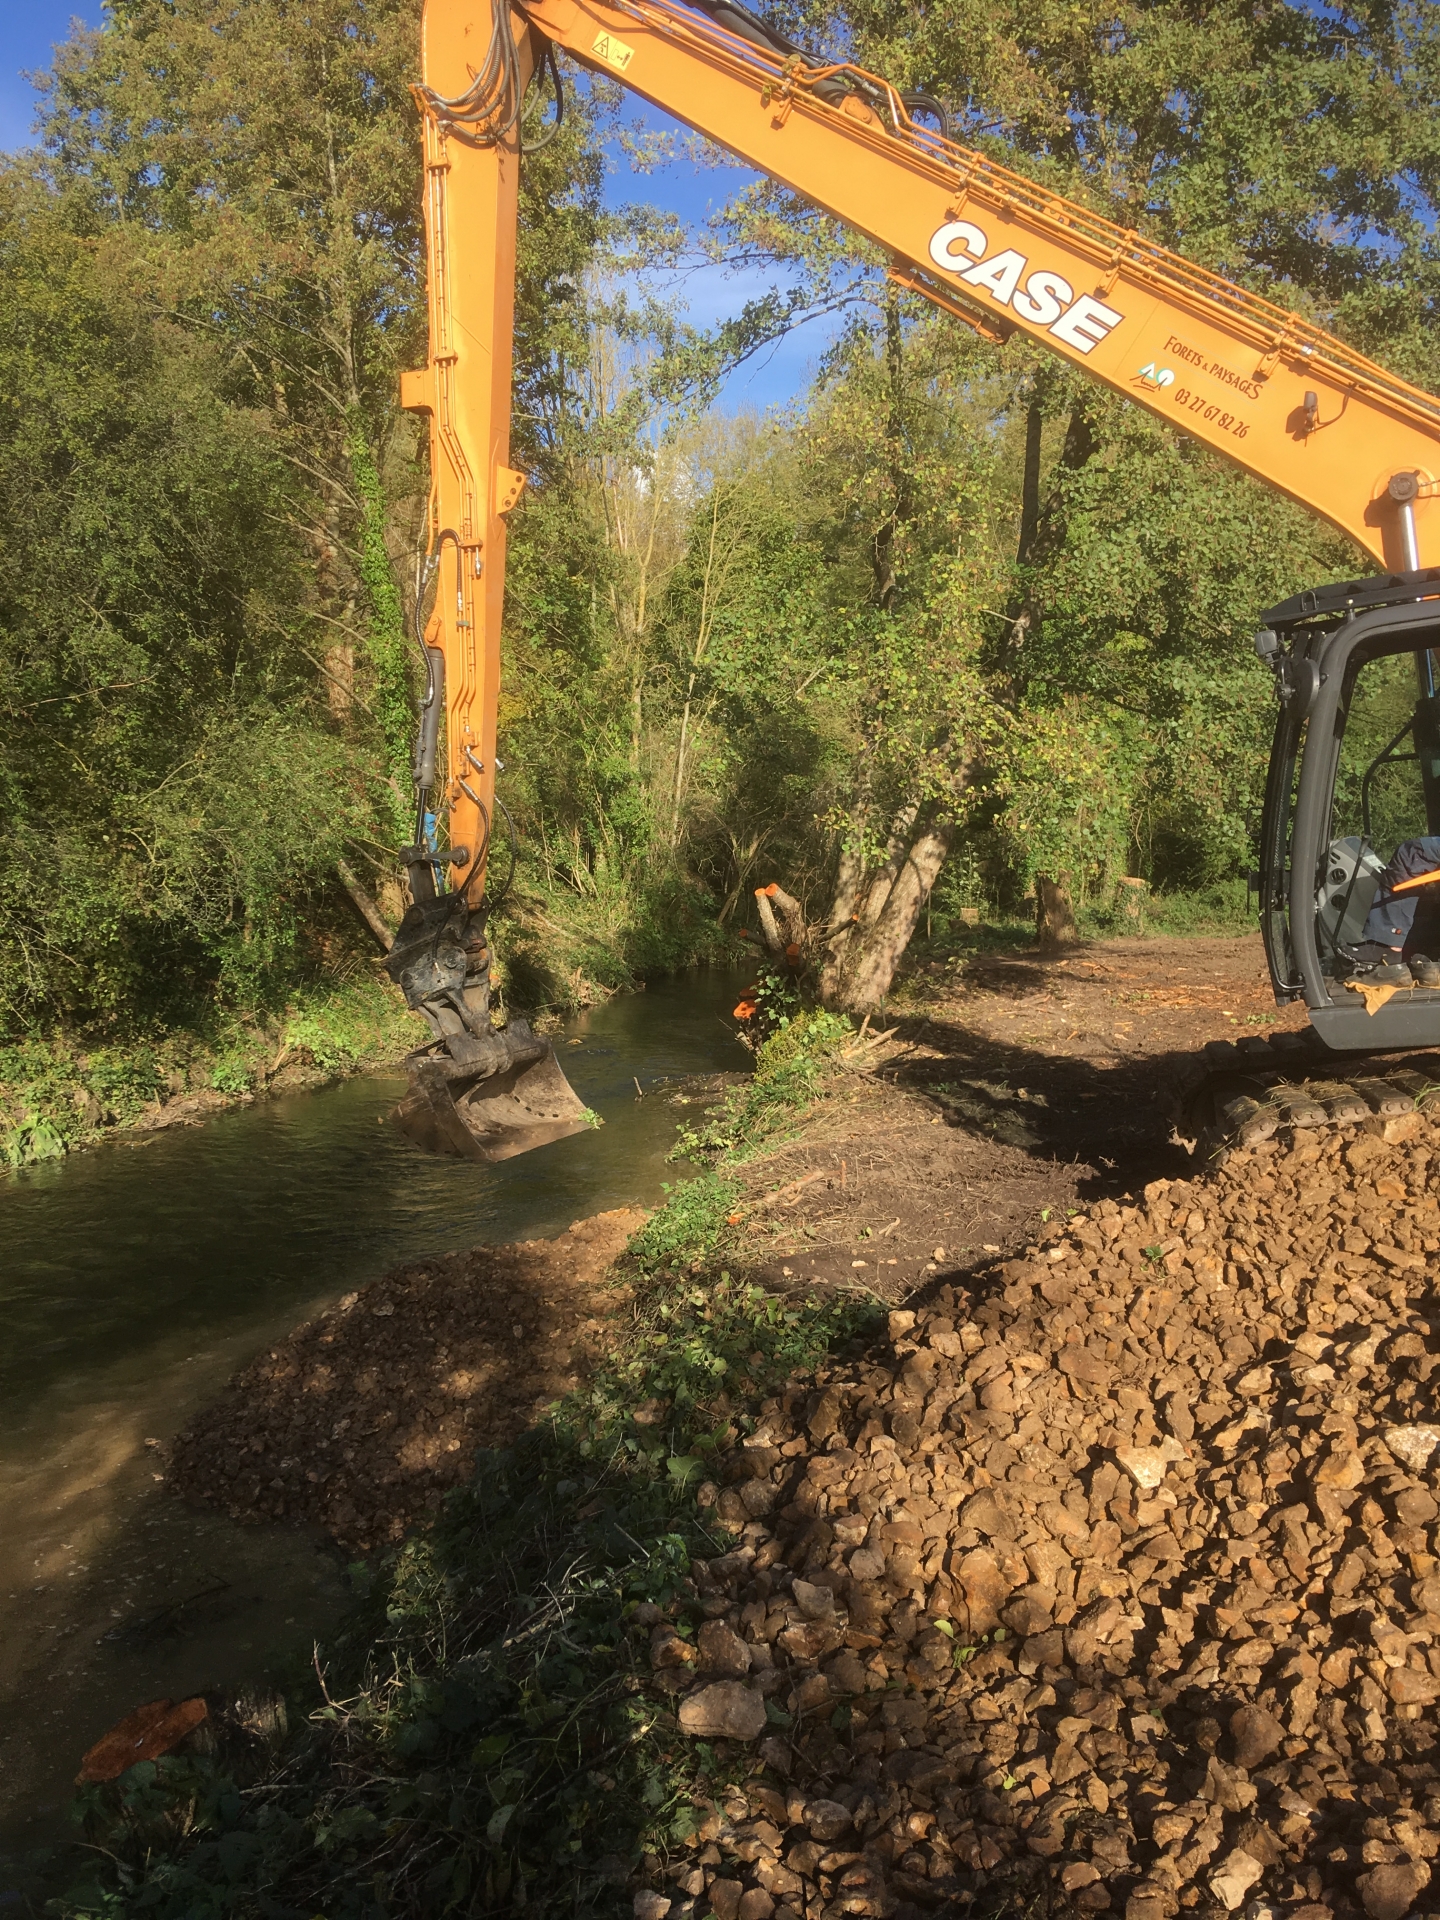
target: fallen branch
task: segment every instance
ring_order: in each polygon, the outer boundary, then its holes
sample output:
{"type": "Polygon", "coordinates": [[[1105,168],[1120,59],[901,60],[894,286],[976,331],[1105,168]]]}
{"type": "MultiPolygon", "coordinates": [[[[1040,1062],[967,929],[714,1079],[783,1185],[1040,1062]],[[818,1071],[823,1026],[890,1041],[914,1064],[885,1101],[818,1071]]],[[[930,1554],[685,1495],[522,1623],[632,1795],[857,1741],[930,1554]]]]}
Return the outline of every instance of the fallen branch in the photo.
{"type": "Polygon", "coordinates": [[[393,945],[393,934],[378,905],[361,884],[353,871],[345,861],[339,859],[336,863],[336,873],[348,896],[384,952],[389,953],[393,945]]]}
{"type": "Polygon", "coordinates": [[[753,1203],[753,1211],[759,1211],[775,1205],[785,1203],[802,1189],[823,1176],[828,1170],[820,1167],[753,1203]]]}

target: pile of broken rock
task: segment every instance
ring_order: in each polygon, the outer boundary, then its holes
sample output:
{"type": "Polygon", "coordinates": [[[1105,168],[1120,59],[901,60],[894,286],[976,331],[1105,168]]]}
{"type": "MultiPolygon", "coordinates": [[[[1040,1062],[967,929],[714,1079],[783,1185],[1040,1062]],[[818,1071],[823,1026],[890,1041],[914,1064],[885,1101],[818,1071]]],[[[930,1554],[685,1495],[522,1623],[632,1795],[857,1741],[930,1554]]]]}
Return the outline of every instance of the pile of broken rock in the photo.
{"type": "Polygon", "coordinates": [[[1014,1905],[1165,1920],[1181,1911],[1316,1920],[1362,1911],[1377,1920],[1423,1911],[1440,1836],[1440,1770],[1431,1710],[1440,1693],[1440,1603],[1432,1384],[1440,1359],[1440,1313],[1427,1272],[1440,1248],[1440,1213],[1428,1194],[1440,1133],[1418,1114],[1383,1135],[1353,1130],[1237,1151],[1218,1173],[1147,1188],[1142,1205],[1101,1202],[967,1292],[951,1283],[891,1317],[889,1346],[791,1386],[764,1406],[699,1496],[731,1547],[692,1569],[692,1590],[665,1614],[641,1608],[654,1690],[685,1733],[720,1745],[738,1787],[667,1862],[651,1857],[638,1920],[832,1920],[1014,1905]]]}

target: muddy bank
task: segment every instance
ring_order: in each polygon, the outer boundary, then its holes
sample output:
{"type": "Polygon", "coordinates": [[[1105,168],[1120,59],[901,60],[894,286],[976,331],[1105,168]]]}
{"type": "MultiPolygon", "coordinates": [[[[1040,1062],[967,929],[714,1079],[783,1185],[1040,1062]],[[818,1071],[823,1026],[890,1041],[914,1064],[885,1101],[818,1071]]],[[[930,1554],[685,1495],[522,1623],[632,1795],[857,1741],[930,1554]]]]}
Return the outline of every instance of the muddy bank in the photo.
{"type": "Polygon", "coordinates": [[[362,1552],[390,1543],[437,1510],[445,1492],[469,1479],[477,1449],[504,1446],[577,1383],[628,1309],[631,1293],[608,1272],[645,1215],[633,1209],[616,1209],[576,1223],[558,1238],[476,1248],[409,1265],[342,1299],[241,1369],[223,1398],[197,1418],[168,1449],[167,1475],[175,1493],[244,1521],[284,1521],[318,1526],[345,1547],[362,1552]]]}

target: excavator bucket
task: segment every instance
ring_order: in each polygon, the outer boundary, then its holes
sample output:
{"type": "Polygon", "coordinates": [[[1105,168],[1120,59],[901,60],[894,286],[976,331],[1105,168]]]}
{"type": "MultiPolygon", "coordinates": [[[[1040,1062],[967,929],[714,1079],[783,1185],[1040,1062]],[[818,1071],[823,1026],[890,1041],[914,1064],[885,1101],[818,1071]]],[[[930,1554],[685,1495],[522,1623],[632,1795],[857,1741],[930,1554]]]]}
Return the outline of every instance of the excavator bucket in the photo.
{"type": "Polygon", "coordinates": [[[422,1149],[485,1162],[501,1161],[584,1130],[596,1123],[566,1080],[549,1042],[533,1034],[525,1021],[513,1018],[505,1031],[483,1037],[455,1036],[409,1055],[410,1087],[393,1115],[401,1131],[422,1149]]]}
{"type": "MultiPolygon", "coordinates": [[[[393,1117],[402,1132],[422,1149],[487,1162],[507,1159],[599,1124],[567,1082],[549,1041],[535,1035],[526,1021],[512,1017],[501,1030],[492,1029],[485,913],[469,909],[461,894],[417,899],[408,909],[385,964],[412,1008],[425,1016],[434,1038],[406,1057],[411,1083],[393,1117]]],[[[423,885],[427,876],[418,859],[410,862],[412,885],[423,885]]]]}

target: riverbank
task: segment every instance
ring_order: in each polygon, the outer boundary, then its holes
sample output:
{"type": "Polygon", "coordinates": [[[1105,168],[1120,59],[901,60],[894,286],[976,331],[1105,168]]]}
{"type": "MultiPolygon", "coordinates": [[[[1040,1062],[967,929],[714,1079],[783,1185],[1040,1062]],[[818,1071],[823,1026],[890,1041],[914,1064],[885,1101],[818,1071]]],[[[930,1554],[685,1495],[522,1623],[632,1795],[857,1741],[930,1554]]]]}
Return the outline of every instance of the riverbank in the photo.
{"type": "Polygon", "coordinates": [[[312,990],[270,1020],[220,1021],[206,1029],[181,1028],[110,1044],[82,1044],[59,1034],[0,1045],[0,1168],[34,1165],[124,1134],[141,1134],[197,1123],[215,1113],[262,1097],[318,1087],[345,1076],[386,1069],[424,1038],[425,1027],[388,980],[372,974],[312,990]]]}
{"type": "Polygon", "coordinates": [[[419,1152],[386,1122],[404,1085],[396,1075],[349,1076],[319,1091],[281,1094],[216,1114],[204,1125],[120,1137],[107,1148],[29,1167],[0,1180],[0,1307],[7,1333],[0,1347],[0,1895],[31,1884],[31,1857],[65,1836],[78,1754],[140,1702],[210,1689],[271,1686],[329,1638],[349,1590],[348,1555],[316,1531],[230,1522],[226,1513],[182,1505],[162,1482],[158,1447],[222,1395],[228,1378],[338,1300],[399,1267],[558,1234],[597,1211],[662,1202],[677,1114],[667,1093],[688,1076],[745,1070],[747,1059],[723,1021],[736,996],[734,980],[714,973],[656,982],[643,994],[619,995],[567,1020],[556,1041],[574,1086],[606,1122],[548,1150],[489,1167],[419,1152]]]}
{"type": "Polygon", "coordinates": [[[1440,1245],[1427,1179],[1440,1134],[1420,1112],[1391,1140],[1354,1128],[1233,1157],[1223,1174],[1194,1179],[1144,1114],[1172,1051],[1262,1015],[1251,943],[1112,943],[1047,967],[1015,954],[932,992],[921,1012],[873,1042],[823,1018],[780,1035],[749,1082],[700,1115],[688,1145],[709,1164],[635,1234],[616,1274],[631,1324],[542,1426],[481,1461],[440,1522],[377,1567],[371,1609],[333,1642],[323,1684],[277,1771],[237,1739],[90,1798],[91,1835],[125,1859],[147,1845],[146,1910],[179,1914],[214,1896],[221,1858],[244,1859],[227,1911],[259,1911],[255,1897],[358,1915],[382,1875],[387,1912],[429,1912],[440,1886],[474,1911],[739,1917],[1074,1909],[1152,1920],[1270,1901],[1319,1920],[1353,1911],[1399,1920],[1427,1884],[1427,1796],[1439,1785],[1421,1709],[1440,1692],[1427,1652],[1440,1638],[1424,1438],[1431,1415],[1427,1259],[1440,1245]],[[216,1783],[239,1768],[248,1792],[232,1816],[216,1783]],[[1126,1195],[1124,1161],[1143,1150],[1149,1180],[1126,1195]]]}

